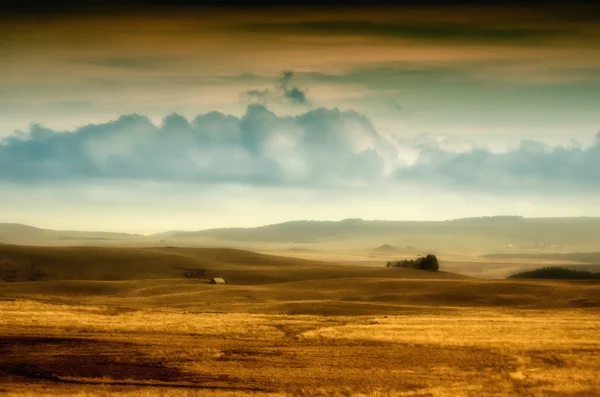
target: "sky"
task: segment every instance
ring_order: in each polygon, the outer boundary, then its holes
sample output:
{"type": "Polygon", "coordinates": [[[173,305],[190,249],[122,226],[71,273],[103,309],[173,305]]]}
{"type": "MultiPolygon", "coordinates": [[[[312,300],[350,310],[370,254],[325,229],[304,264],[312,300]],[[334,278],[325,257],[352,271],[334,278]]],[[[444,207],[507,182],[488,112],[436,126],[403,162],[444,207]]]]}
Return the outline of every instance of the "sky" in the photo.
{"type": "Polygon", "coordinates": [[[126,1],[112,3],[90,2],[87,8],[60,1],[43,5],[25,1],[0,12],[0,220],[58,229],[109,230],[139,233],[257,225],[300,219],[332,220],[348,218],[404,220],[436,220],[495,215],[552,216],[600,216],[600,28],[600,7],[589,3],[535,3],[529,6],[492,3],[407,2],[394,6],[373,2],[274,7],[257,3],[255,7],[195,6],[190,2],[126,1]]]}

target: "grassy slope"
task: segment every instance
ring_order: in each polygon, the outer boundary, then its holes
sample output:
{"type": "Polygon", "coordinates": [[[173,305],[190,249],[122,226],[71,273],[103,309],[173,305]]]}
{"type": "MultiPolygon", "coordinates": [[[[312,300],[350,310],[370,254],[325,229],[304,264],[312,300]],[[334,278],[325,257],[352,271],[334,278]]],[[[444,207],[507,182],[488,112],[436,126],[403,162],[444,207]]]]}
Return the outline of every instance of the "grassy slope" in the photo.
{"type": "Polygon", "coordinates": [[[135,248],[100,248],[86,247],[68,248],[44,247],[0,246],[0,257],[22,265],[32,262],[48,274],[49,281],[9,283],[0,284],[0,295],[11,298],[33,298],[49,301],[135,307],[162,306],[183,307],[209,311],[332,314],[368,314],[404,310],[406,305],[420,306],[558,308],[600,306],[600,290],[597,283],[572,283],[525,281],[496,281],[471,279],[451,273],[433,273],[408,269],[354,266],[268,255],[232,249],[135,248]],[[207,284],[207,280],[183,279],[181,267],[201,267],[209,270],[207,276],[222,276],[229,280],[230,285],[214,286],[207,284]],[[124,281],[100,281],[111,277],[118,277],[124,281]]]}
{"type": "Polygon", "coordinates": [[[223,277],[234,284],[259,284],[333,278],[366,277],[381,277],[398,278],[409,277],[432,278],[465,278],[455,274],[416,272],[403,272],[382,267],[368,267],[343,265],[327,262],[261,254],[242,250],[215,248],[211,249],[197,248],[141,248],[75,247],[40,247],[5,245],[0,247],[0,259],[12,263],[24,273],[31,262],[37,269],[46,273],[48,280],[121,280],[179,278],[183,277],[183,268],[202,268],[208,270],[206,277],[216,276],[223,277]]]}
{"type": "Polygon", "coordinates": [[[0,293],[3,297],[33,299],[51,302],[114,306],[134,308],[153,307],[179,307],[197,311],[354,315],[396,312],[403,312],[412,309],[436,307],[441,310],[453,307],[489,307],[550,309],[569,308],[600,307],[600,288],[597,282],[576,282],[502,281],[423,279],[344,278],[331,280],[316,280],[258,285],[237,285],[213,286],[204,281],[180,280],[143,280],[112,282],[88,281],[63,281],[1,284],[0,293]]]}

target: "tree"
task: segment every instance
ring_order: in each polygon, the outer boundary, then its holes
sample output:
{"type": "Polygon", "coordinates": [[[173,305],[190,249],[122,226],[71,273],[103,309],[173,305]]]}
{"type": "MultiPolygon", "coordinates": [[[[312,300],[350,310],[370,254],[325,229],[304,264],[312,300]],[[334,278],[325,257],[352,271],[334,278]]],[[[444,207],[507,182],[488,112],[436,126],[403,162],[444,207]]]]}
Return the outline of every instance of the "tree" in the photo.
{"type": "Polygon", "coordinates": [[[387,262],[386,267],[395,267],[415,269],[421,270],[432,271],[439,271],[439,265],[436,255],[429,254],[424,257],[420,257],[416,259],[387,262]]]}
{"type": "Polygon", "coordinates": [[[439,269],[439,264],[436,256],[431,254],[428,254],[421,262],[421,266],[419,267],[423,270],[432,271],[438,271],[439,269]]]}

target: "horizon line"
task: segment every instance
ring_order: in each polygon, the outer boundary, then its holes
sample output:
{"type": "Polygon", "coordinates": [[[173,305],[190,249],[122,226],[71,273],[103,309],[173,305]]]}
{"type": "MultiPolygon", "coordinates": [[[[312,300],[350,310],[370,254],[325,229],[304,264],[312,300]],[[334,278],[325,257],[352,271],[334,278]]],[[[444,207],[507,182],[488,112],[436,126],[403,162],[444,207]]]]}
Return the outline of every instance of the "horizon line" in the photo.
{"type": "Polygon", "coordinates": [[[284,221],[273,223],[250,226],[232,226],[214,227],[203,229],[173,229],[152,233],[139,233],[118,231],[102,230],[59,229],[35,226],[31,224],[27,224],[15,222],[0,222],[0,225],[8,225],[26,227],[44,231],[65,232],[99,233],[129,235],[134,236],[149,237],[167,233],[179,232],[180,233],[192,233],[209,231],[213,230],[236,229],[246,229],[246,230],[285,224],[292,223],[306,222],[323,223],[339,223],[347,221],[372,222],[387,222],[410,223],[439,223],[466,220],[501,218],[532,219],[530,220],[541,219],[598,219],[600,216],[560,216],[554,217],[550,216],[544,217],[528,217],[520,215],[486,215],[482,216],[478,216],[437,220],[412,220],[390,219],[377,219],[347,218],[335,220],[321,219],[301,219],[284,221]]]}

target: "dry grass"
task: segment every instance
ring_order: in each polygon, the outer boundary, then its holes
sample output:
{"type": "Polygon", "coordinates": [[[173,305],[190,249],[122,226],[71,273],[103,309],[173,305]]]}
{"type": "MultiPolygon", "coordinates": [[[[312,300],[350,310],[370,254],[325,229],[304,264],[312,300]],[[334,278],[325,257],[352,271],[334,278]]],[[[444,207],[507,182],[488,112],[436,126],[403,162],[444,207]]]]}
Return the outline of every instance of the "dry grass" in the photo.
{"type": "Polygon", "coordinates": [[[530,309],[551,309],[600,307],[600,289],[597,282],[497,281],[470,279],[435,278],[426,272],[407,269],[387,269],[396,276],[403,275],[408,278],[359,277],[323,279],[254,285],[230,285],[215,286],[208,284],[206,280],[169,279],[163,280],[99,281],[84,281],[74,280],[0,284],[0,295],[6,298],[26,299],[46,302],[96,306],[118,306],[136,310],[142,308],[159,310],[165,307],[185,308],[190,311],[272,314],[369,315],[423,310],[446,311],[458,308],[486,307],[530,309]],[[430,278],[411,278],[425,273],[430,278]]]}
{"type": "Polygon", "coordinates": [[[4,335],[0,347],[1,389],[9,396],[39,397],[53,395],[96,396],[245,396],[258,395],[435,396],[575,396],[594,395],[600,391],[600,381],[596,375],[600,367],[600,312],[590,309],[542,311],[530,311],[465,308],[433,316],[425,310],[407,315],[335,317],[243,314],[235,313],[191,313],[175,308],[131,311],[110,307],[56,305],[25,301],[0,302],[0,333],[4,335]]]}
{"type": "Polygon", "coordinates": [[[358,324],[352,323],[340,326],[334,326],[308,331],[302,334],[301,338],[318,339],[337,339],[367,341],[378,341],[398,343],[429,344],[448,346],[480,346],[500,348],[513,348],[544,349],[561,348],[567,344],[572,348],[584,349],[589,348],[594,349],[600,347],[600,314],[583,310],[560,310],[548,312],[534,311],[461,310],[441,316],[419,315],[384,317],[373,318],[368,324],[358,324]]]}
{"type": "Polygon", "coordinates": [[[207,270],[207,277],[223,277],[235,284],[253,285],[322,279],[358,277],[378,277],[395,278],[416,277],[457,279],[466,277],[455,274],[421,274],[421,272],[398,272],[399,269],[388,269],[384,267],[385,262],[382,258],[380,266],[372,267],[347,265],[319,260],[312,260],[262,254],[243,250],[218,248],[182,248],[78,247],[51,247],[0,245],[0,260],[11,263],[21,271],[21,281],[27,277],[30,263],[34,263],[36,268],[46,274],[45,281],[62,280],[137,280],[183,278],[184,268],[202,268],[207,270]]]}
{"type": "Polygon", "coordinates": [[[502,280],[477,280],[450,274],[435,274],[407,269],[369,268],[287,258],[226,249],[83,248],[43,248],[1,246],[0,254],[22,264],[32,260],[51,276],[49,281],[0,284],[0,394],[12,397],[73,396],[173,397],[194,396],[384,396],[569,396],[600,396],[600,283],[502,280]],[[229,279],[229,285],[211,286],[205,281],[183,279],[174,266],[202,267],[229,279]],[[98,281],[110,274],[126,281],[98,281]]]}

